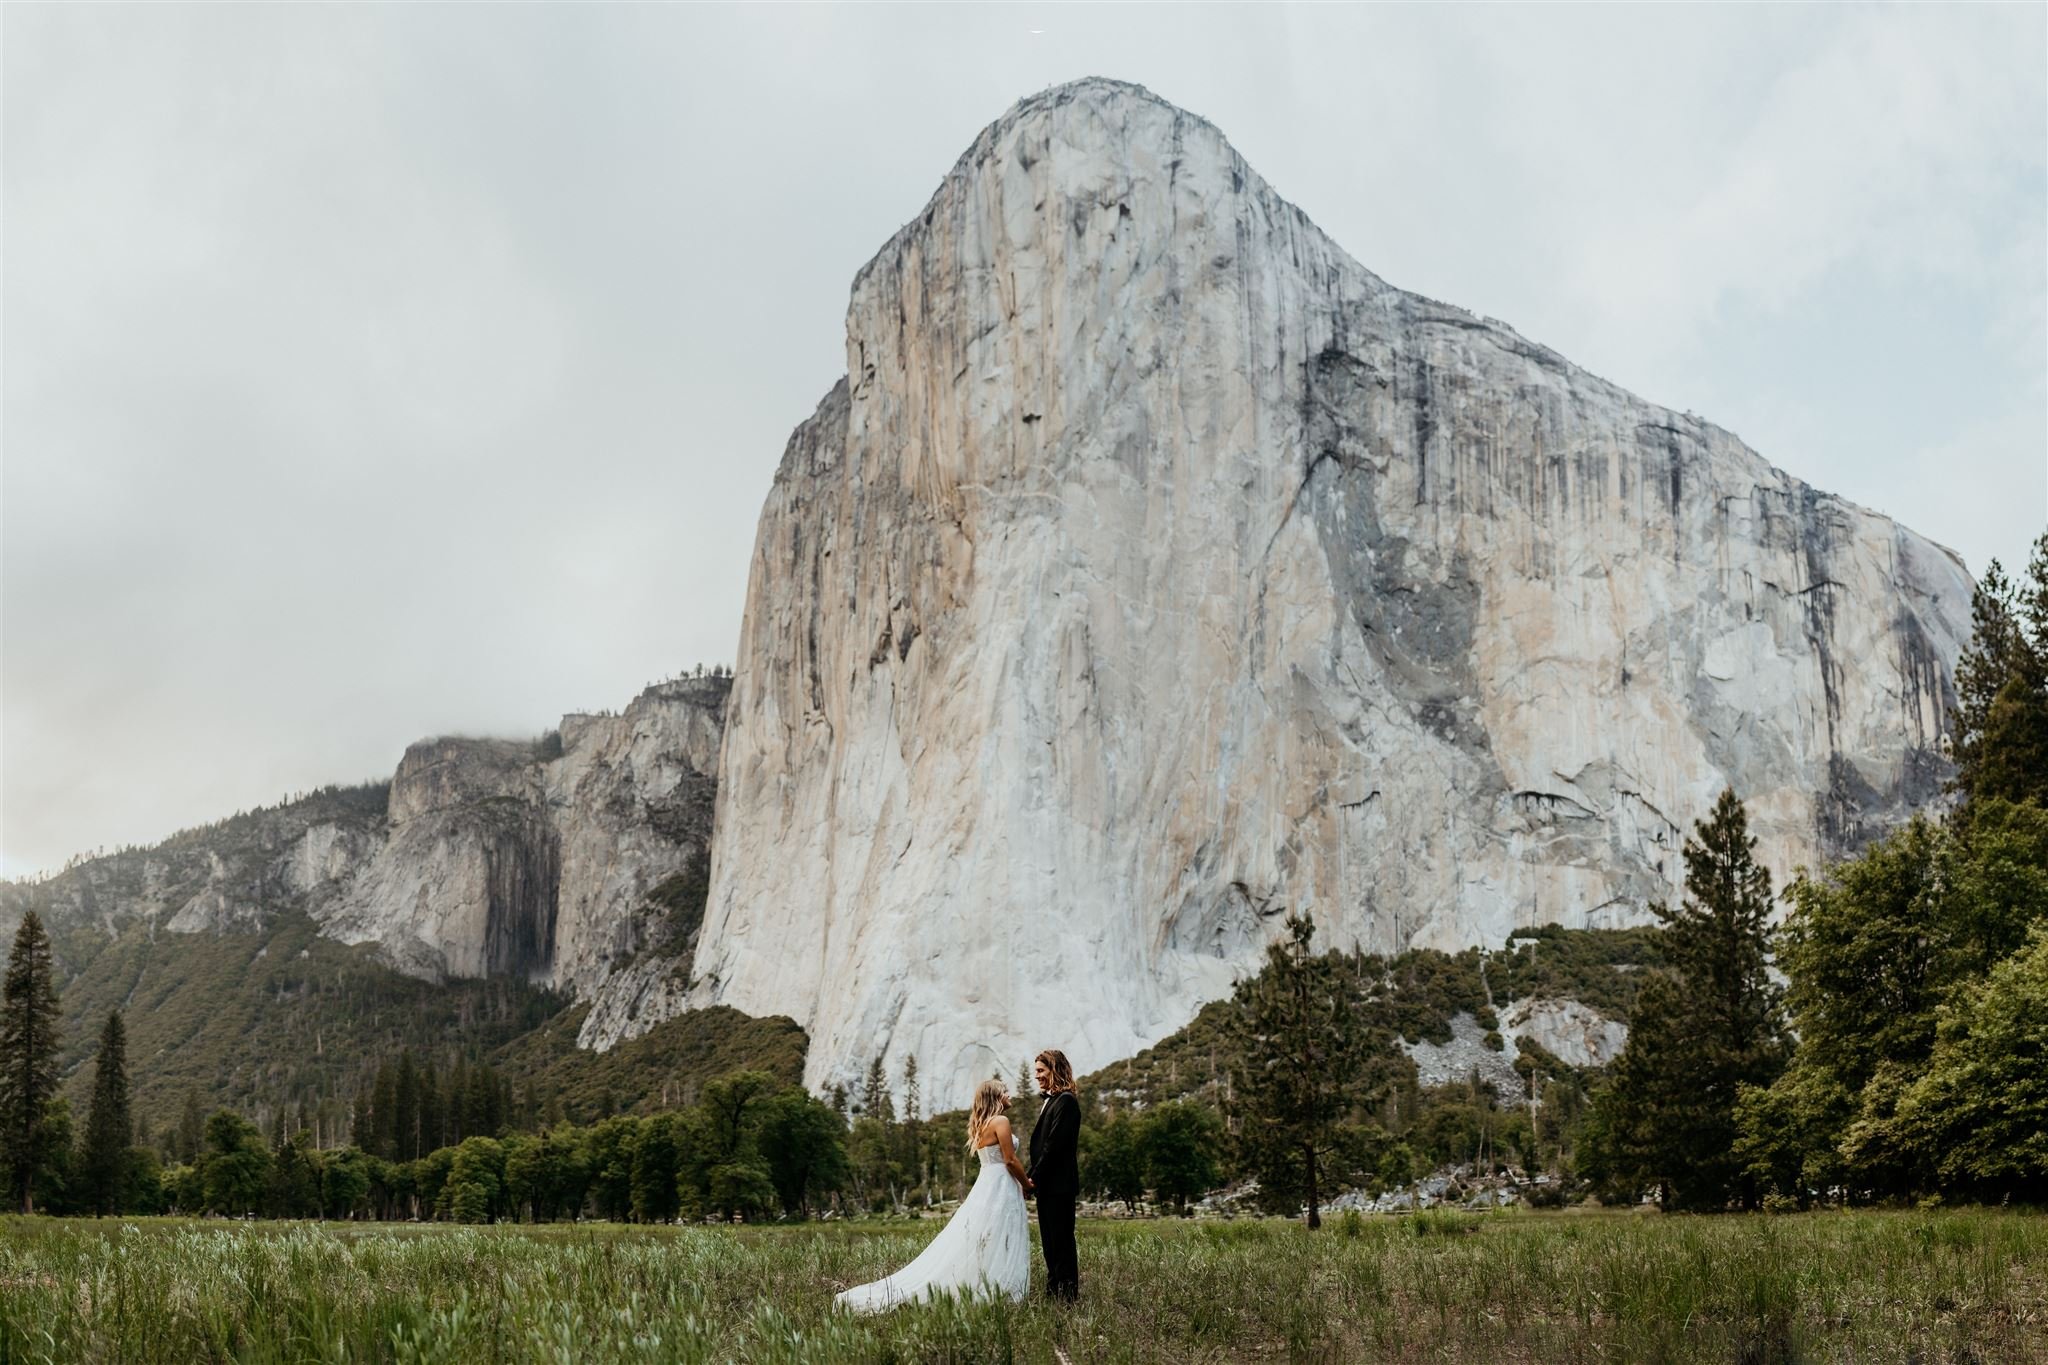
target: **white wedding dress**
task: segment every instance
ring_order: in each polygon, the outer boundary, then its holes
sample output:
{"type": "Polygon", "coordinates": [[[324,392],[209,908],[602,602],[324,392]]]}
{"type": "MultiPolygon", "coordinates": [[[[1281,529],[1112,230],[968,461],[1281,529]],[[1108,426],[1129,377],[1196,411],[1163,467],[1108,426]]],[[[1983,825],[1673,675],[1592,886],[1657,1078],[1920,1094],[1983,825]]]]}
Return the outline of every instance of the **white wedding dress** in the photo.
{"type": "Polygon", "coordinates": [[[835,1301],[859,1312],[880,1312],[915,1299],[946,1293],[985,1293],[1022,1301],[1029,1289],[1031,1253],[1024,1198],[1021,1188],[1004,1165],[999,1143],[978,1149],[980,1166],[976,1181],[944,1227],[915,1259],[889,1277],[840,1292],[835,1301]]]}

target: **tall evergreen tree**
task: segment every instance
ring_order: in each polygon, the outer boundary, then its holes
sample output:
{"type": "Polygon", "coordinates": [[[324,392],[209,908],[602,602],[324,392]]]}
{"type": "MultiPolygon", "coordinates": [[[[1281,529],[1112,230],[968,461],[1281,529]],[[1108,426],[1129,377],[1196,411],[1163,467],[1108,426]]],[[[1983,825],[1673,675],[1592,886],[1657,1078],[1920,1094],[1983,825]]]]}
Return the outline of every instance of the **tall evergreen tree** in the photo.
{"type": "Polygon", "coordinates": [[[397,1076],[394,1066],[387,1060],[378,1065],[371,1090],[371,1142],[363,1148],[369,1154],[389,1160],[397,1155],[397,1076]]]}
{"type": "Polygon", "coordinates": [[[420,1138],[420,1089],[418,1073],[411,1050],[407,1048],[401,1052],[394,1080],[394,1150],[391,1158],[401,1161],[412,1161],[422,1154],[420,1138]]]}
{"type": "Polygon", "coordinates": [[[281,1126],[273,1141],[268,1191],[269,1216],[280,1218],[300,1218],[316,1216],[320,1208],[319,1170],[303,1151],[304,1133],[295,1138],[287,1138],[281,1126]]]}
{"type": "Polygon", "coordinates": [[[419,1150],[422,1156],[447,1144],[445,1129],[445,1111],[439,1088],[439,1082],[432,1064],[421,1066],[418,1083],[419,1095],[419,1150]]]}
{"type": "Polygon", "coordinates": [[[469,1136],[496,1137],[504,1126],[506,1114],[506,1086],[496,1071],[487,1065],[481,1064],[469,1069],[466,1092],[463,1099],[464,1129],[469,1136]]]}
{"type": "Polygon", "coordinates": [[[1027,1058],[1021,1063],[1012,1090],[1012,1106],[1011,1117],[1013,1128],[1018,1134],[1028,1134],[1035,1125],[1042,1101],[1036,1090],[1033,1062],[1027,1058]]]}
{"type": "MultiPolygon", "coordinates": [[[[477,1131],[469,1125],[468,1112],[470,1089],[469,1070],[466,1058],[458,1055],[444,1092],[445,1126],[443,1145],[456,1145],[477,1131]]],[[[602,1116],[609,1117],[615,1108],[607,1106],[602,1109],[602,1116]]]]}
{"type": "Polygon", "coordinates": [[[1973,811],[1986,800],[2048,803],[2048,689],[2016,672],[1997,693],[1988,709],[1980,739],[1966,773],[1973,811]]]}
{"type": "Polygon", "coordinates": [[[878,1053],[872,1061],[866,1075],[863,1093],[863,1113],[867,1117],[876,1119],[886,1124],[894,1122],[895,1114],[893,1100],[889,1088],[882,1054],[878,1053]]]}
{"type": "Polygon", "coordinates": [[[133,1135],[129,1087],[125,1057],[125,1028],[120,1012],[112,1011],[103,1028],[96,1063],[96,1075],[86,1129],[84,1159],[85,1194],[95,1216],[120,1212],[133,1135]]]}
{"type": "Polygon", "coordinates": [[[1766,951],[1771,895],[1768,871],[1755,862],[1744,807],[1727,789],[1684,847],[1688,897],[1677,911],[1658,904],[1650,908],[1666,927],[1665,950],[1670,969],[1647,979],[1637,1001],[1627,1045],[1597,1100],[1587,1162],[1589,1172],[1616,1190],[1658,1187],[1662,1203],[1692,1208],[1718,1208],[1732,1199],[1754,1205],[1755,1184],[1733,1152],[1740,1087],[1769,1085],[1783,1069],[1789,1049],[1781,991],[1768,976],[1766,951]]]}
{"type": "Polygon", "coordinates": [[[922,1110],[917,1061],[914,1055],[906,1058],[903,1077],[904,1093],[903,1120],[900,1130],[900,1146],[899,1159],[912,1186],[921,1186],[926,1182],[924,1133],[920,1122],[922,1110]]]}
{"type": "Polygon", "coordinates": [[[58,1001],[54,986],[50,941],[37,912],[27,911],[15,936],[4,983],[4,1003],[0,1003],[0,1155],[5,1157],[15,1204],[24,1214],[32,1211],[36,1175],[48,1156],[49,1135],[45,1130],[45,1115],[57,1089],[58,1001]]]}
{"type": "Polygon", "coordinates": [[[1368,1050],[1368,1036],[1355,1005],[1352,975],[1344,958],[1312,952],[1314,925],[1310,917],[1290,912],[1285,921],[1288,938],[1269,946],[1266,970],[1238,983],[1230,1025],[1240,1059],[1233,1069],[1232,1086],[1242,1165],[1259,1178],[1263,1200],[1276,1211],[1289,1210],[1299,1201],[1306,1206],[1308,1228],[1319,1228],[1324,1174],[1338,1124],[1351,1105],[1368,1050]]]}
{"type": "Polygon", "coordinates": [[[202,1149],[204,1117],[198,1096],[195,1092],[188,1091],[174,1133],[170,1155],[174,1161],[188,1165],[196,1162],[202,1149]]]}
{"type": "Polygon", "coordinates": [[[1973,639],[1958,660],[1955,676],[1957,699],[1952,738],[1957,771],[1954,784],[1972,803],[1991,798],[2048,803],[2048,532],[2035,541],[2024,584],[2014,585],[1994,559],[1972,595],[1973,639]]]}

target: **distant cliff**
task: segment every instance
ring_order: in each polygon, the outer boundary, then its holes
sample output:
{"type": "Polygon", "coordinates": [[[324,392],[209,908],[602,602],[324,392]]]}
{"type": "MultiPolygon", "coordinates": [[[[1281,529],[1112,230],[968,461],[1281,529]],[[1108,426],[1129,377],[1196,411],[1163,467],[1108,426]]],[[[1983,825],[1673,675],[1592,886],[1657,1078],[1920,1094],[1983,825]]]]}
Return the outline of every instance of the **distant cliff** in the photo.
{"type": "Polygon", "coordinates": [[[674,1011],[683,989],[703,907],[722,720],[730,680],[714,676],[650,686],[617,715],[571,715],[539,742],[442,737],[410,745],[389,784],[329,791],[174,836],[160,845],[89,860],[41,883],[0,885],[0,931],[10,935],[24,908],[37,906],[59,932],[90,926],[116,938],[132,923],[179,934],[257,932],[290,915],[308,918],[323,938],[370,946],[391,966],[421,979],[508,977],[589,1003],[580,1041],[599,1048],[639,1033],[674,1011]]]}

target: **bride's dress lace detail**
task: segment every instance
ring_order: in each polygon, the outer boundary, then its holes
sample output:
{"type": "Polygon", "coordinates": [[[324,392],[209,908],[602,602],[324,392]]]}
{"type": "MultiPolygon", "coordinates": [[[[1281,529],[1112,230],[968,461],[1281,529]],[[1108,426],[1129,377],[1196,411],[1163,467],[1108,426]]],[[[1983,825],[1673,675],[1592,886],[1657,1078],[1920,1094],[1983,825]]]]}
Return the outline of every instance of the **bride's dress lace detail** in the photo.
{"type": "Polygon", "coordinates": [[[999,1146],[993,1144],[979,1150],[980,1169],[976,1181],[944,1227],[914,1260],[885,1279],[847,1289],[836,1300],[858,1312],[876,1312],[937,1293],[991,1293],[1021,1301],[1028,1291],[1031,1253],[1023,1192],[1004,1166],[999,1146]]]}

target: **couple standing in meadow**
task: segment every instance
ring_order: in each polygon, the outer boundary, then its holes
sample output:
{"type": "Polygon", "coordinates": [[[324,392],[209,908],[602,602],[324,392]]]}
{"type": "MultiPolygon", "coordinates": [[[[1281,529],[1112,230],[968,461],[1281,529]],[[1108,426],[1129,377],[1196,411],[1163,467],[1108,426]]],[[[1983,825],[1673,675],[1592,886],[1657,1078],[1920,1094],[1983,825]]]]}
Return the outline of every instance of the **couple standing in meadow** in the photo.
{"type": "Polygon", "coordinates": [[[1035,1082],[1046,1098],[1031,1135],[1029,1168],[1018,1159],[1007,1111],[1012,1098],[1000,1079],[984,1080],[976,1089],[968,1119],[968,1145],[981,1165],[976,1181],[944,1228],[913,1261],[887,1278],[842,1291],[836,1301],[860,1312],[876,1312],[940,1292],[993,1292],[1020,1301],[1029,1289],[1029,1238],[1024,1200],[1037,1198],[1048,1297],[1071,1302],[1078,1298],[1078,1265],[1074,1231],[1078,1190],[1077,1150],[1080,1115],[1071,1065],[1062,1051],[1047,1048],[1034,1059],[1035,1082]]]}

